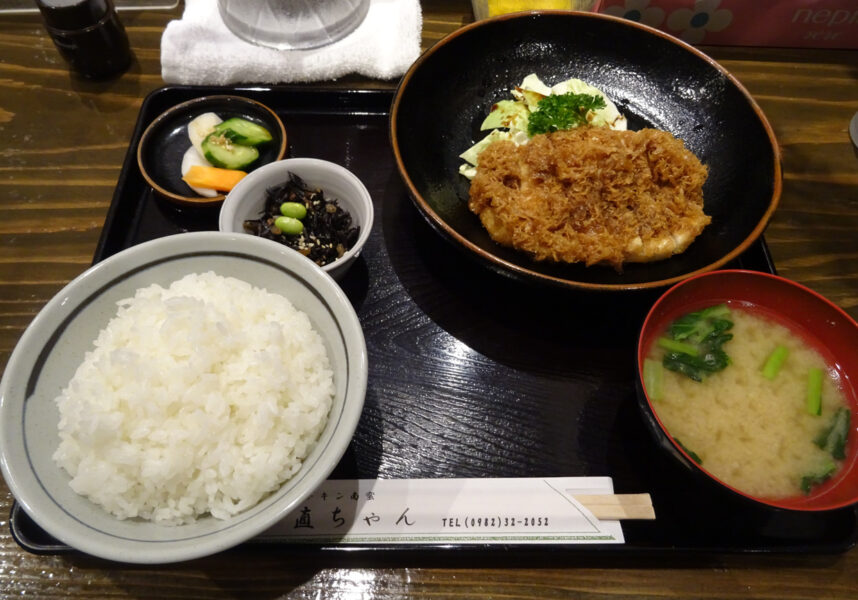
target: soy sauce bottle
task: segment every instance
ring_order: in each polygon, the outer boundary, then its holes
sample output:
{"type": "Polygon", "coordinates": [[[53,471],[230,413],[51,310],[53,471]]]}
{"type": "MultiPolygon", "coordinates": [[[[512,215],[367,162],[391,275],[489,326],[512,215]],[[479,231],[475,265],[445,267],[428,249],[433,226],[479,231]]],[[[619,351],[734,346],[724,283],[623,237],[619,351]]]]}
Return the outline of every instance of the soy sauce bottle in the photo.
{"type": "Polygon", "coordinates": [[[127,35],[116,13],[113,0],[35,0],[41,12],[46,28],[59,52],[69,63],[72,68],[82,76],[95,79],[106,78],[123,72],[131,63],[131,51],[127,35]]]}

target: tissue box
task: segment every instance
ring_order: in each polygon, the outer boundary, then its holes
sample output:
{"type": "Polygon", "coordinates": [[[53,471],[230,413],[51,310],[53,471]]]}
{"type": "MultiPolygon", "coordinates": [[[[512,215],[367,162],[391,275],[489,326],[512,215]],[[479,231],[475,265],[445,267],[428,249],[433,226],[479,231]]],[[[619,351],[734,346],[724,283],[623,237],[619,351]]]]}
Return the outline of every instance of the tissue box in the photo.
{"type": "Polygon", "coordinates": [[[603,13],[626,18],[658,28],[692,44],[715,45],[833,48],[858,48],[858,3],[854,0],[602,0],[596,10],[603,13]]]}

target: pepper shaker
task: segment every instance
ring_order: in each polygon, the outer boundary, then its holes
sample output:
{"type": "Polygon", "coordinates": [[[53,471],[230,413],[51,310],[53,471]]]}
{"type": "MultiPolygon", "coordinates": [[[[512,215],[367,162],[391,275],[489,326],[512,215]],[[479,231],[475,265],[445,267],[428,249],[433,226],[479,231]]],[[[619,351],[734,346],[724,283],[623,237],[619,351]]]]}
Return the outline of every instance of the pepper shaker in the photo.
{"type": "Polygon", "coordinates": [[[60,53],[75,71],[88,78],[103,78],[120,73],[129,66],[131,59],[130,45],[125,31],[116,13],[113,0],[35,0],[41,12],[47,30],[60,53]]]}

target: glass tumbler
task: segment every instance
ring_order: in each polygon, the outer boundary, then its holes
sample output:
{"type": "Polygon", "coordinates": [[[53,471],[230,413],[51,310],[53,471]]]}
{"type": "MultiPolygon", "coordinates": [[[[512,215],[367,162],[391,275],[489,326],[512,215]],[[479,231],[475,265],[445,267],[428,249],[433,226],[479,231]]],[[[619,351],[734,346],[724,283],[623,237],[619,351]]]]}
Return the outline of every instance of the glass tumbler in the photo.
{"type": "Polygon", "coordinates": [[[279,49],[309,49],[326,45],[343,38],[359,26],[368,12],[370,0],[218,0],[219,12],[226,26],[237,36],[254,44],[279,49]]]}

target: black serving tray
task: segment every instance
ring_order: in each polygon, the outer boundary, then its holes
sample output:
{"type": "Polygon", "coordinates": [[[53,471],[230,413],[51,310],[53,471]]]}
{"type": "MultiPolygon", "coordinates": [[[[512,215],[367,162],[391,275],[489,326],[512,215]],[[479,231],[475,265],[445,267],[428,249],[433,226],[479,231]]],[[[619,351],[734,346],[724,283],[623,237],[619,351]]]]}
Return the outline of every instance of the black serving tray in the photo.
{"type": "MultiPolygon", "coordinates": [[[[617,493],[651,493],[657,520],[623,522],[626,544],[526,546],[348,546],[349,551],[366,550],[365,556],[430,557],[477,555],[492,563],[508,557],[560,560],[571,555],[599,556],[706,553],[840,553],[853,546],[858,536],[858,513],[850,508],[822,513],[802,513],[757,507],[688,474],[661,452],[644,425],[635,400],[635,347],[640,324],[660,291],[593,293],[534,286],[509,279],[478,265],[432,230],[411,202],[397,172],[389,142],[390,91],[321,89],[305,87],[241,88],[167,87],[154,91],[144,101],[93,262],[97,262],[136,243],[175,233],[216,229],[219,208],[179,208],[157,197],[141,177],[135,158],[137,143],[146,125],[167,108],[197,96],[230,93],[251,97],[276,110],[286,125],[290,156],[323,158],[341,164],[360,176],[374,198],[376,217],[371,237],[359,260],[340,283],[357,310],[365,333],[369,356],[369,381],[364,411],[352,443],[332,478],[413,478],[611,476],[617,493]]],[[[37,553],[59,553],[70,549],[47,535],[15,504],[9,523],[20,546],[37,553]]],[[[765,242],[761,239],[728,267],[776,272],[765,242]]],[[[289,551],[299,547],[275,540],[249,542],[289,551]]],[[[312,550],[334,555],[345,546],[320,546],[312,550]]]]}

